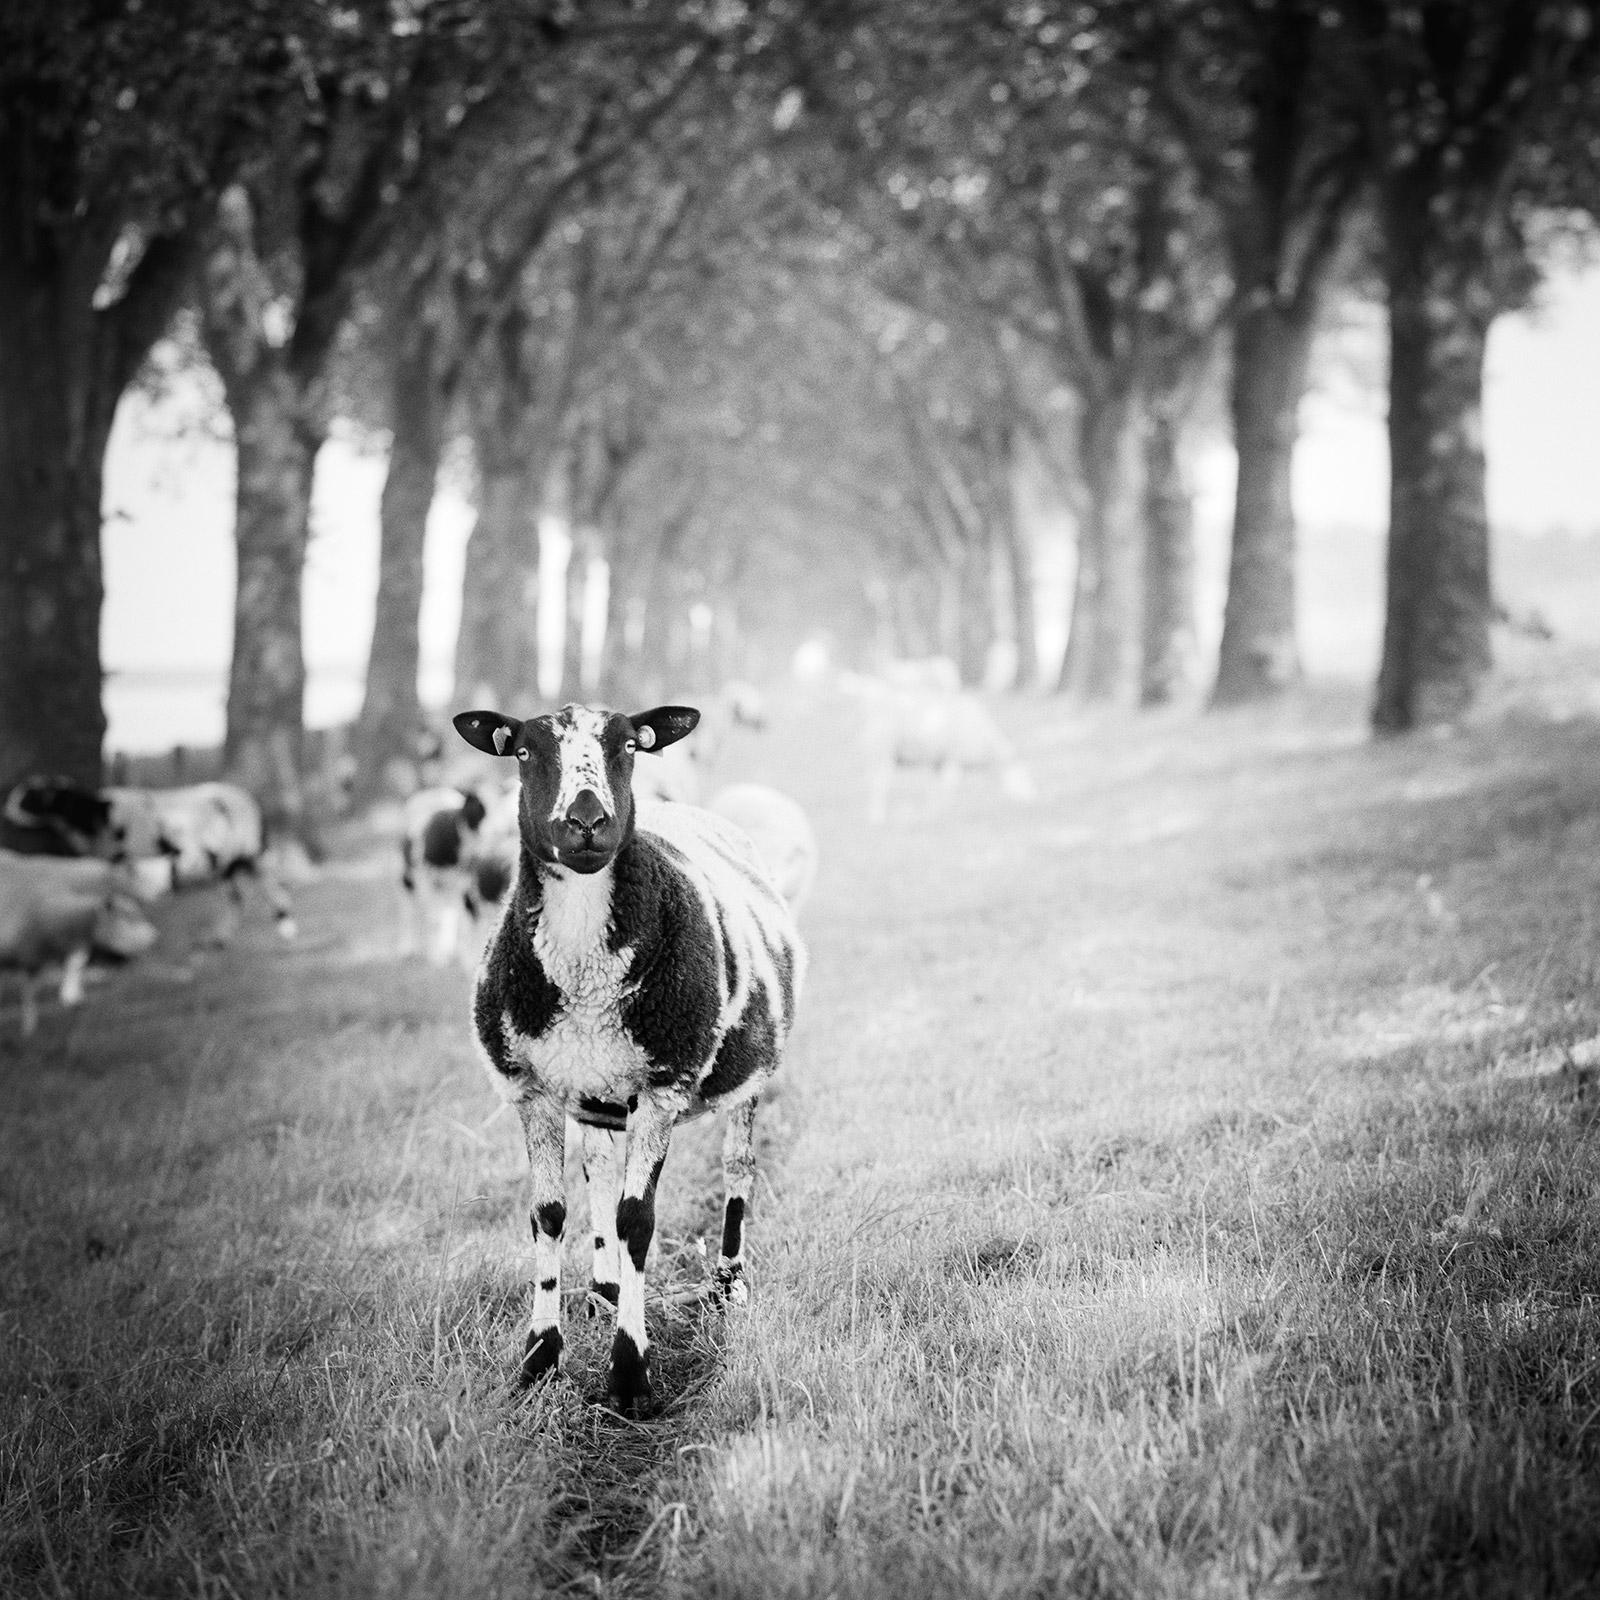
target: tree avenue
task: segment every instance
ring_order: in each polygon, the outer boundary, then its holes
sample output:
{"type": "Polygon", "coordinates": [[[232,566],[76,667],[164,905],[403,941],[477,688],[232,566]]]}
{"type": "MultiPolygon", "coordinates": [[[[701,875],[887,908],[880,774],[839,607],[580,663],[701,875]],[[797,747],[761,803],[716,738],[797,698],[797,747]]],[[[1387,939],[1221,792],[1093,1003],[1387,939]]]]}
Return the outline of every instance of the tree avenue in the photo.
{"type": "Polygon", "coordinates": [[[1385,626],[1372,721],[1384,733],[1457,719],[1490,665],[1491,583],[1480,414],[1484,347],[1495,316],[1529,298],[1551,234],[1592,228],[1600,160],[1600,0],[1030,0],[705,4],[695,0],[615,0],[576,9],[470,0],[454,5],[19,0],[0,13],[0,498],[9,519],[0,567],[0,788],[33,771],[101,777],[101,466],[118,401],[181,307],[192,313],[225,396],[236,457],[236,592],[223,764],[291,831],[307,829],[301,593],[317,456],[337,415],[354,407],[388,433],[378,595],[355,751],[366,800],[425,716],[417,686],[425,527],[447,455],[468,461],[474,510],[455,663],[458,697],[538,699],[540,550],[568,545],[563,692],[642,687],[765,667],[819,629],[853,653],[949,653],[966,679],[1038,684],[1038,528],[1070,528],[1073,559],[1052,685],[1086,703],[1228,705],[1280,696],[1299,678],[1292,460],[1318,333],[1339,299],[1380,291],[1388,312],[1391,490],[1385,626]],[[1221,640],[1214,663],[1198,660],[1191,464],[1199,442],[1224,434],[1238,457],[1221,640]],[[599,572],[609,572],[603,640],[582,638],[599,572]]]}

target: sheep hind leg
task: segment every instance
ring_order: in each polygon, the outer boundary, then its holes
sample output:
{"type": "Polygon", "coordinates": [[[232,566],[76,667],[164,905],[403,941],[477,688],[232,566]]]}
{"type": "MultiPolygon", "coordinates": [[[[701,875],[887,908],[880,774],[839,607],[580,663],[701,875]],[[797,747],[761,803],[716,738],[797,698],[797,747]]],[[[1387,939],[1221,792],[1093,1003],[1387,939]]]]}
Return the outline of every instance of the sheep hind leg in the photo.
{"type": "Polygon", "coordinates": [[[721,1303],[744,1304],[748,1298],[748,1288],[743,1275],[743,1235],[755,1174],[754,1128],[757,1100],[752,1098],[737,1105],[730,1111],[724,1135],[723,1156],[725,1199],[721,1243],[715,1274],[714,1296],[721,1303]]]}

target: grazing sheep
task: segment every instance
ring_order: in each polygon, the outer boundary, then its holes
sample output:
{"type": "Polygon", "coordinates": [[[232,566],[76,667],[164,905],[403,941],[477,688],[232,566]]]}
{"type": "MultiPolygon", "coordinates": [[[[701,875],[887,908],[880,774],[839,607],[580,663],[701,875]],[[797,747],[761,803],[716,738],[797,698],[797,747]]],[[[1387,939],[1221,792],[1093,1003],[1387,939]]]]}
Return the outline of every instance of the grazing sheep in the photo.
{"type": "Polygon", "coordinates": [[[520,1373],[528,1384],[558,1369],[562,1347],[559,1279],[565,1221],[564,1154],[567,1118],[580,1126],[594,1244],[593,1291],[618,1306],[608,1381],[609,1400],[625,1414],[646,1409],[652,1400],[642,1274],[653,1234],[655,1187],[676,1123],[724,1106],[730,1112],[723,1148],[726,1200],[715,1287],[723,1299],[743,1299],[743,1225],[754,1174],[753,1132],[757,1095],[778,1068],[793,1021],[806,958],[793,919],[749,841],[725,820],[699,808],[667,803],[634,808],[635,751],[659,751],[685,737],[699,720],[692,708],[665,706],[630,717],[608,709],[573,705],[523,722],[492,711],[463,711],[454,724],[471,746],[520,763],[520,848],[516,882],[479,971],[474,999],[476,1033],[493,1080],[520,1113],[530,1160],[537,1288],[520,1373]]]}
{"type": "Polygon", "coordinates": [[[100,793],[64,777],[34,775],[14,784],[0,804],[0,847],[16,853],[62,857],[108,855],[112,849],[110,804],[100,793]]]}
{"type": "MultiPolygon", "coordinates": [[[[260,808],[251,795],[235,784],[211,781],[172,789],[110,788],[104,792],[111,806],[111,823],[121,849],[132,859],[164,858],[170,861],[172,887],[221,881],[227,885],[236,918],[243,905],[242,879],[249,878],[260,887],[281,938],[294,939],[297,929],[288,892],[265,861],[266,831],[260,808]]],[[[219,941],[232,936],[231,921],[218,930],[219,941]]]]}
{"type": "Polygon", "coordinates": [[[883,662],[878,675],[882,681],[896,688],[910,690],[925,690],[955,695],[961,691],[960,671],[956,662],[947,655],[908,658],[890,658],[883,662]]]}
{"type": "Polygon", "coordinates": [[[21,1034],[31,1036],[37,1025],[36,981],[43,969],[61,963],[60,1001],[73,1006],[83,999],[83,973],[94,948],[125,960],[144,952],[155,942],[156,931],[135,900],[128,870],[103,860],[24,854],[0,849],[0,967],[20,972],[22,983],[21,1034]]]}
{"type": "Polygon", "coordinates": [[[404,803],[401,848],[401,884],[406,900],[401,942],[401,954],[424,950],[436,966],[463,959],[461,922],[469,889],[469,871],[479,829],[487,814],[484,802],[475,791],[435,786],[415,793],[404,803]]]}
{"type": "Polygon", "coordinates": [[[703,788],[699,762],[681,746],[664,750],[660,758],[636,769],[633,776],[633,794],[638,801],[664,801],[682,804],[699,804],[703,788]]]}
{"type": "Polygon", "coordinates": [[[803,808],[793,798],[768,785],[746,782],[726,786],[712,798],[707,809],[730,820],[750,837],[791,911],[797,916],[815,881],[818,862],[818,848],[814,832],[803,808]]]}
{"type": "Polygon", "coordinates": [[[859,734],[868,772],[868,817],[875,824],[886,820],[893,774],[897,767],[934,768],[946,783],[953,784],[968,770],[998,771],[1003,791],[1012,799],[1026,802],[1037,798],[1032,776],[979,698],[969,693],[900,689],[868,679],[856,679],[852,685],[864,711],[859,734]]]}
{"type": "Polygon", "coordinates": [[[514,879],[521,846],[519,810],[520,784],[513,781],[509,787],[491,798],[487,805],[485,818],[478,828],[466,866],[465,907],[480,947],[514,879]]]}

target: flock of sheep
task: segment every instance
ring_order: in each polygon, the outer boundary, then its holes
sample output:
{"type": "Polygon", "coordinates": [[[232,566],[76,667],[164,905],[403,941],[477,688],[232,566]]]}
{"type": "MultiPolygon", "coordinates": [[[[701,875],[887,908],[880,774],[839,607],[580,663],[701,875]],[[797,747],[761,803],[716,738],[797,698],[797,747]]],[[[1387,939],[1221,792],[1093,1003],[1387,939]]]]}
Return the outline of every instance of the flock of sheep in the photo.
{"type": "MultiPolygon", "coordinates": [[[[622,1413],[643,1414],[653,1403],[642,1277],[654,1230],[655,1187],[677,1124],[713,1112],[725,1113],[723,1226],[708,1295],[721,1304],[745,1297],[743,1237],[754,1180],[754,1123],[760,1094],[779,1068],[800,1000],[807,957],[796,920],[818,874],[818,841],[802,806],[775,787],[742,780],[701,799],[701,766],[688,755],[702,712],[671,704],[632,714],[572,704],[525,720],[487,709],[458,713],[453,726],[467,746],[510,767],[508,778],[477,766],[460,783],[422,787],[402,803],[399,876],[404,898],[400,951],[475,970],[472,1017],[488,1075],[523,1123],[530,1164],[536,1288],[518,1376],[530,1384],[560,1370],[566,1146],[569,1129],[581,1140],[594,1251],[590,1299],[616,1308],[607,1396],[622,1413]]],[[[268,869],[261,813],[249,794],[222,782],[165,790],[86,790],[57,779],[18,783],[0,807],[0,964],[21,973],[23,1034],[37,1026],[36,981],[51,964],[61,965],[61,1003],[77,1004],[92,950],[128,959],[157,937],[143,906],[157,894],[200,881],[226,884],[237,912],[243,879],[259,881],[282,935],[296,932],[288,894],[268,869]]],[[[838,703],[855,706],[871,820],[884,820],[897,766],[929,766],[951,781],[967,768],[989,768],[1014,798],[1032,798],[1032,780],[978,699],[962,693],[947,662],[896,663],[879,676],[844,675],[838,703]]],[[[765,728],[763,698],[749,685],[729,685],[713,702],[702,741],[713,749],[732,727],[765,728]]]]}
{"type": "MultiPolygon", "coordinates": [[[[283,937],[295,935],[288,890],[270,870],[259,809],[242,789],[218,781],[156,791],[122,786],[93,792],[59,779],[38,777],[16,784],[0,803],[0,970],[19,975],[23,1035],[36,1031],[40,984],[59,972],[59,998],[65,1006],[81,1002],[90,956],[122,961],[145,953],[158,938],[147,908],[158,895],[197,884],[222,883],[229,894],[218,942],[231,936],[248,882],[257,884],[283,937]]],[[[514,879],[519,849],[517,785],[474,776],[461,786],[435,784],[413,793],[401,806],[403,899],[398,950],[474,967],[514,879]]],[[[1033,781],[979,698],[960,689],[953,662],[930,659],[885,662],[875,674],[838,673],[835,699],[854,724],[864,780],[863,808],[872,823],[887,819],[897,770],[915,766],[935,770],[946,785],[974,768],[989,771],[1012,799],[1032,799],[1033,781]]],[[[634,773],[633,788],[641,803],[695,803],[731,821],[752,841],[785,900],[797,912],[816,879],[817,845],[809,821],[794,799],[765,785],[736,781],[711,791],[704,774],[725,755],[735,729],[758,734],[768,726],[767,699],[751,683],[729,682],[711,700],[693,739],[664,747],[634,773]]]]}

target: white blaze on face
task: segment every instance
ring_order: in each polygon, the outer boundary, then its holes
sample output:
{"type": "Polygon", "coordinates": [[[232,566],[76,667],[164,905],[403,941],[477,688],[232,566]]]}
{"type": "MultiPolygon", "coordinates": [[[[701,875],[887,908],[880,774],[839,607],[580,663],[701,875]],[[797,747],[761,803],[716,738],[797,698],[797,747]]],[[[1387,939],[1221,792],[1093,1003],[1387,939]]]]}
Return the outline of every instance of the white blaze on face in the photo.
{"type": "Polygon", "coordinates": [[[582,707],[568,706],[552,719],[552,731],[556,740],[560,774],[556,798],[551,814],[552,822],[563,818],[583,789],[593,790],[609,815],[615,815],[616,807],[601,738],[609,720],[609,715],[582,707]]]}

